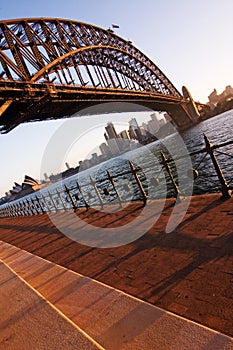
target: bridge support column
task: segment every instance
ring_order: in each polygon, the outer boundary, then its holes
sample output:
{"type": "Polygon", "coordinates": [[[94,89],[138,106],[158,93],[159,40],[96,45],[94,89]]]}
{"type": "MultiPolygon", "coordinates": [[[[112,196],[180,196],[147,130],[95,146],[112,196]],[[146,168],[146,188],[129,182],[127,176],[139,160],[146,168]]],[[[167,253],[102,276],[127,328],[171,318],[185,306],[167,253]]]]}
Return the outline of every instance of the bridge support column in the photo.
{"type": "Polygon", "coordinates": [[[190,93],[186,87],[183,87],[182,90],[184,98],[184,101],[179,104],[174,105],[170,106],[167,107],[167,111],[170,115],[177,129],[181,131],[194,125],[199,122],[200,115],[194,100],[193,99],[190,93]]]}
{"type": "Polygon", "coordinates": [[[187,111],[192,119],[194,123],[197,123],[199,118],[200,118],[200,114],[190,92],[189,91],[184,85],[182,88],[182,90],[184,98],[188,99],[189,101],[190,102],[186,105],[187,107],[187,111]]]}
{"type": "Polygon", "coordinates": [[[177,130],[181,131],[190,127],[196,123],[191,116],[188,108],[187,107],[187,101],[186,103],[182,103],[178,105],[169,106],[169,108],[167,108],[167,111],[171,117],[173,123],[177,130]]]}

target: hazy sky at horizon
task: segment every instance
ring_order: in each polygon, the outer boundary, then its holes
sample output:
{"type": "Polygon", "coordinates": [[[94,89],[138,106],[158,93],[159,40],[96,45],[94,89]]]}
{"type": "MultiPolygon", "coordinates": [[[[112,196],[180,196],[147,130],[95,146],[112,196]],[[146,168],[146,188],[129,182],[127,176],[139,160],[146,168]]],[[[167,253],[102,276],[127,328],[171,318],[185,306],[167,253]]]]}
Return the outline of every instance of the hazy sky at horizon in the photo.
{"type": "MultiPolygon", "coordinates": [[[[215,87],[218,93],[222,92],[227,85],[233,85],[233,71],[232,67],[233,55],[232,35],[233,31],[233,0],[176,0],[146,0],[142,1],[136,0],[119,1],[103,0],[89,0],[85,1],[73,0],[66,2],[60,0],[52,1],[44,1],[22,0],[20,1],[6,0],[1,2],[0,9],[0,16],[1,20],[13,18],[34,17],[54,17],[67,18],[97,25],[106,29],[114,22],[121,27],[115,32],[124,38],[132,41],[134,45],[146,54],[164,73],[173,83],[180,92],[183,85],[187,86],[196,101],[207,102],[209,95],[215,87]]],[[[62,125],[63,121],[36,123],[25,125],[21,125],[7,135],[0,135],[0,153],[2,168],[0,191],[0,197],[13,186],[14,181],[22,182],[25,174],[38,178],[40,174],[40,163],[48,143],[57,128],[62,125]]],[[[94,127],[96,120],[85,118],[79,120],[80,129],[85,129],[86,125],[94,127]]],[[[107,120],[103,117],[98,120],[96,128],[107,120]]],[[[93,147],[94,143],[90,143],[89,152],[93,147]]],[[[99,143],[98,136],[95,141],[99,143]]],[[[82,157],[81,153],[76,158],[82,157]]]]}

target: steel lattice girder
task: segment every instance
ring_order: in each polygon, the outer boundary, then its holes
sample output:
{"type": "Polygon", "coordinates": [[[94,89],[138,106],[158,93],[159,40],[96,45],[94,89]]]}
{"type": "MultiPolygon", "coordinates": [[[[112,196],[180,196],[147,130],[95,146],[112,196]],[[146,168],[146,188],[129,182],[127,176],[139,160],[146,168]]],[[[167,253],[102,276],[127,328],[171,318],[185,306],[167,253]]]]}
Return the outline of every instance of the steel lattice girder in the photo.
{"type": "Polygon", "coordinates": [[[109,100],[134,100],[148,101],[148,99],[158,101],[158,106],[162,108],[162,102],[179,104],[184,102],[184,98],[159,68],[144,54],[129,42],[116,35],[112,30],[106,30],[92,25],[70,20],[47,18],[17,19],[0,21],[0,113],[3,130],[8,131],[22,122],[36,120],[60,118],[64,115],[70,115],[85,105],[92,104],[96,101],[109,100]],[[73,106],[66,105],[66,101],[72,102],[73,106]],[[53,101],[53,107],[49,106],[53,101]]]}
{"type": "MultiPolygon", "coordinates": [[[[129,42],[121,38],[110,31],[91,25],[79,22],[59,19],[42,19],[30,19],[8,20],[0,22],[0,63],[2,70],[1,79],[14,80],[30,81],[38,72],[44,68],[44,79],[45,77],[46,67],[66,54],[73,56],[72,52],[78,49],[87,47],[82,51],[83,55],[79,56],[79,65],[83,62],[84,65],[90,64],[99,66],[107,60],[108,64],[108,68],[116,69],[116,58],[112,60],[114,53],[113,50],[121,52],[121,59],[126,64],[121,64],[118,69],[125,77],[129,73],[128,69],[121,71],[124,67],[131,67],[131,71],[137,69],[141,79],[140,79],[143,89],[143,79],[145,84],[150,91],[155,91],[176,96],[180,96],[180,94],[173,85],[153,62],[129,42]],[[98,54],[99,59],[93,58],[94,54],[98,54]],[[139,64],[139,70],[135,66],[137,61],[139,64]],[[88,54],[91,49],[92,55],[88,54]],[[105,50],[100,47],[105,46],[105,50]],[[112,61],[115,63],[111,66],[112,61]]],[[[69,66],[75,66],[75,60],[69,60],[69,66]]],[[[62,67],[64,69],[65,60],[62,67]]]]}

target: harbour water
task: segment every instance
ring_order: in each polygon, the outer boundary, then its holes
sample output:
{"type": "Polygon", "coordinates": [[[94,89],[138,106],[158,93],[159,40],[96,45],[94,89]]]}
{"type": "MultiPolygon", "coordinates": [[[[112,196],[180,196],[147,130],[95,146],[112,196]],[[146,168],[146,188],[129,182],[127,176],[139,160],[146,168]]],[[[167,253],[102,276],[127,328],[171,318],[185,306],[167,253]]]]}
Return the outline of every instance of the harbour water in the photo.
{"type": "MultiPolygon", "coordinates": [[[[152,143],[138,148],[103,163],[88,170],[81,171],[77,174],[46,187],[36,194],[46,211],[54,211],[54,204],[59,209],[72,207],[72,202],[65,189],[65,186],[70,189],[70,194],[74,199],[78,207],[84,205],[83,196],[89,205],[94,205],[99,203],[98,195],[92,183],[92,179],[95,182],[103,203],[107,203],[117,201],[116,188],[122,202],[138,200],[142,195],[134,175],[130,170],[130,160],[135,167],[139,178],[145,190],[147,197],[151,199],[171,197],[175,195],[173,186],[167,172],[161,162],[161,150],[169,161],[171,172],[180,190],[181,194],[185,195],[189,195],[215,192],[219,192],[221,187],[209,155],[205,152],[201,152],[190,157],[189,154],[194,152],[203,150],[205,146],[203,134],[207,135],[211,143],[218,145],[228,141],[233,140],[232,132],[233,126],[233,110],[231,110],[202,122],[180,134],[175,132],[152,143]],[[194,180],[190,174],[192,169],[198,170],[198,177],[194,180]],[[109,180],[107,170],[114,180],[115,190],[111,181],[109,180]],[[81,188],[77,188],[77,182],[81,188]]],[[[227,181],[231,186],[233,178],[233,148],[231,144],[222,148],[215,149],[215,153],[227,181]]],[[[35,193],[26,197],[30,200],[35,200],[35,193]]]]}
{"type": "MultiPolygon", "coordinates": [[[[95,203],[96,199],[92,186],[88,185],[90,176],[96,181],[104,202],[115,199],[113,189],[107,177],[106,171],[109,170],[114,179],[117,188],[123,200],[136,200],[140,195],[132,174],[124,174],[130,170],[129,163],[130,160],[139,169],[138,174],[149,198],[161,198],[174,196],[174,189],[166,172],[161,165],[161,149],[168,159],[174,159],[170,164],[172,173],[182,193],[187,195],[216,192],[220,191],[221,187],[209,155],[205,153],[201,153],[189,158],[190,153],[201,150],[205,147],[203,134],[206,134],[211,142],[215,145],[223,143],[227,141],[233,140],[232,134],[233,124],[233,110],[232,110],[202,122],[186,131],[181,134],[175,133],[160,139],[148,145],[144,146],[103,163],[64,180],[69,188],[75,188],[77,180],[87,196],[90,203],[95,203]],[[194,180],[189,178],[188,173],[191,167],[198,170],[198,177],[194,180]]],[[[231,184],[233,177],[233,165],[232,161],[233,155],[232,144],[223,148],[216,150],[216,156],[227,181],[231,184]]],[[[51,191],[59,185],[55,184],[51,186],[51,191]]],[[[64,183],[60,183],[61,188],[64,183]]]]}

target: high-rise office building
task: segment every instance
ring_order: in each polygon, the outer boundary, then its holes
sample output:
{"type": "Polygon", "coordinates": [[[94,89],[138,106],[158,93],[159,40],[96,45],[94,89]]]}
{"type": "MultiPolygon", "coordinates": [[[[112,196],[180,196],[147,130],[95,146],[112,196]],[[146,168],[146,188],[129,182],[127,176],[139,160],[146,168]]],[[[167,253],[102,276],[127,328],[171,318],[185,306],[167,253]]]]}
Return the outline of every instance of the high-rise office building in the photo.
{"type": "Polygon", "coordinates": [[[139,127],[138,123],[136,119],[137,118],[133,118],[129,121],[129,125],[133,127],[134,129],[138,129],[139,127]]]}
{"type": "Polygon", "coordinates": [[[129,132],[126,130],[124,130],[119,133],[121,134],[119,134],[122,139],[130,140],[128,139],[130,139],[129,132]]]}
{"type": "Polygon", "coordinates": [[[107,158],[111,156],[112,155],[109,147],[106,143],[102,143],[99,147],[100,150],[103,156],[105,156],[107,158]]]}
{"type": "Polygon", "coordinates": [[[158,115],[155,111],[154,113],[150,115],[151,119],[148,123],[148,131],[152,134],[157,133],[160,128],[160,123],[158,117],[158,115]]]}
{"type": "Polygon", "coordinates": [[[118,138],[118,136],[114,126],[112,122],[109,122],[105,128],[106,132],[108,136],[108,139],[114,139],[118,138]]]}
{"type": "Polygon", "coordinates": [[[111,154],[115,156],[120,154],[120,148],[119,139],[112,138],[112,139],[107,140],[107,144],[111,152],[111,154]]]}
{"type": "Polygon", "coordinates": [[[132,118],[129,122],[129,133],[131,138],[140,141],[142,140],[142,135],[141,130],[136,119],[137,118],[132,118]]]}

